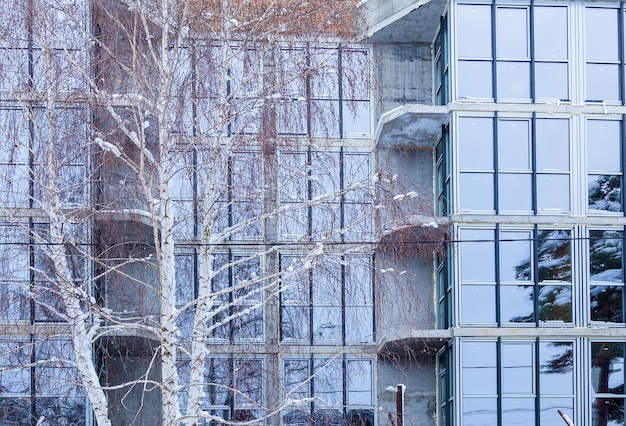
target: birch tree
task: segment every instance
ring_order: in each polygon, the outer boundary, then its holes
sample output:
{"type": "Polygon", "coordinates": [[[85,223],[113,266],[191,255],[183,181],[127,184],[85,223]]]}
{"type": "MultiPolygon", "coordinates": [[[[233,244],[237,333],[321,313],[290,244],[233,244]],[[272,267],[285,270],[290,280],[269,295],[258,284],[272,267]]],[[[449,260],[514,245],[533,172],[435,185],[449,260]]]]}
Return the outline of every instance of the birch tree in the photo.
{"type": "Polygon", "coordinates": [[[343,141],[371,137],[370,51],[352,43],[356,32],[355,1],[258,1],[92,0],[28,0],[2,11],[2,69],[7,108],[2,110],[3,215],[6,313],[13,311],[19,298],[23,312],[7,314],[7,322],[23,325],[24,340],[18,345],[8,339],[0,357],[3,387],[15,382],[31,382],[8,391],[31,399],[30,406],[13,406],[7,420],[27,413],[32,424],[80,424],[81,412],[92,412],[96,425],[138,424],[156,419],[165,425],[245,421],[296,423],[330,418],[366,424],[373,419],[373,359],[344,356],[347,347],[373,343],[373,209],[371,148],[345,149],[343,141]],[[50,414],[38,397],[47,384],[39,370],[64,368],[65,395],[88,401],[75,416],[50,414]],[[336,348],[309,362],[294,356],[282,361],[278,357],[280,342],[305,348],[291,354],[312,354],[305,349],[315,344],[336,348]],[[123,364],[133,359],[132,374],[122,377],[123,364]],[[335,377],[344,368],[345,383],[335,377]],[[46,349],[65,347],[65,354],[46,349]]]}

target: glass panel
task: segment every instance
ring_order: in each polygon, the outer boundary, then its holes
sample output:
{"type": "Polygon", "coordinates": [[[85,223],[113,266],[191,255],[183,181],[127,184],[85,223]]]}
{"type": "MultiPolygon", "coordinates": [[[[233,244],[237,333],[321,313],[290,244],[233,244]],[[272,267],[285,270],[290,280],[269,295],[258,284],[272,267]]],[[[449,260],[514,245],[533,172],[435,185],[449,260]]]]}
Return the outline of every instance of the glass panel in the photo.
{"type": "Polygon", "coordinates": [[[537,175],[537,205],[539,210],[548,210],[569,211],[570,207],[570,192],[569,175],[543,174],[537,175]]]}
{"type": "Polygon", "coordinates": [[[369,50],[347,49],[342,50],[342,84],[341,91],[344,99],[355,99],[366,100],[371,98],[370,75],[371,64],[369,50]]]}
{"type": "Polygon", "coordinates": [[[372,405],[373,401],[373,389],[372,366],[372,360],[347,360],[347,367],[346,375],[347,379],[347,403],[350,405],[372,405]]]}
{"type": "Polygon", "coordinates": [[[498,165],[499,169],[516,170],[530,170],[531,166],[530,143],[530,120],[498,120],[498,165]]]}
{"type": "Polygon", "coordinates": [[[534,6],[534,35],[535,59],[567,59],[568,55],[568,42],[567,7],[541,6],[534,6]]]}
{"type": "Polygon", "coordinates": [[[368,137],[371,133],[371,126],[370,101],[345,101],[342,103],[343,115],[343,137],[368,137]]]}
{"type": "MultiPolygon", "coordinates": [[[[525,59],[529,57],[528,46],[528,8],[523,8],[499,7],[497,10],[497,38],[496,46],[498,58],[514,59],[525,59]]],[[[498,78],[501,78],[499,73],[498,78]]]]}
{"type": "Polygon", "coordinates": [[[574,418],[573,410],[574,406],[573,398],[546,398],[542,397],[540,400],[540,422],[541,426],[563,426],[564,423],[557,410],[560,410],[567,414],[570,419],[574,418]]]}
{"type": "Polygon", "coordinates": [[[624,394],[624,343],[606,343],[591,343],[591,380],[594,393],[601,393],[624,394]]]}
{"type": "Polygon", "coordinates": [[[588,169],[594,171],[600,171],[621,172],[621,127],[619,121],[610,120],[587,120],[587,143],[588,169]]]}
{"type": "Polygon", "coordinates": [[[258,359],[244,359],[235,361],[235,387],[238,391],[235,396],[235,404],[240,407],[244,405],[252,404],[257,406],[262,404],[263,386],[263,377],[262,360],[258,359]]]}
{"type": "Polygon", "coordinates": [[[623,282],[622,259],[622,232],[618,231],[589,231],[590,242],[590,280],[597,282],[606,282],[619,283],[623,282]]]}
{"type": "MultiPolygon", "coordinates": [[[[553,171],[555,170],[564,171],[569,170],[569,121],[565,119],[536,119],[536,143],[537,171],[553,171]]],[[[538,183],[540,189],[543,186],[538,183]]]]}
{"type": "Polygon", "coordinates": [[[498,182],[499,190],[498,194],[499,210],[505,212],[528,212],[532,210],[532,193],[531,174],[507,173],[500,173],[498,182]]]}
{"type": "Polygon", "coordinates": [[[540,388],[542,395],[566,395],[573,394],[573,344],[570,342],[545,342],[541,341],[539,345],[540,369],[540,388]]]}
{"type": "Polygon", "coordinates": [[[503,285],[500,289],[500,299],[501,321],[505,322],[526,323],[534,321],[533,295],[534,293],[532,286],[519,286],[503,285]]]}
{"type": "Polygon", "coordinates": [[[332,407],[342,406],[343,400],[342,362],[340,359],[329,360],[325,359],[315,359],[314,363],[315,367],[314,375],[312,380],[313,388],[313,395],[316,399],[316,403],[320,405],[315,408],[332,407]]]}
{"type": "Polygon", "coordinates": [[[466,60],[458,62],[458,71],[457,75],[458,83],[458,98],[474,98],[489,99],[493,98],[492,71],[492,65],[491,61],[469,61],[466,60]]]}
{"type": "Polygon", "coordinates": [[[569,100],[569,88],[568,67],[568,63],[544,62],[535,62],[535,97],[539,99],[546,98],[561,100],[569,100]]]}
{"type": "Polygon", "coordinates": [[[618,15],[619,9],[613,8],[611,9],[607,8],[587,7],[585,11],[585,44],[587,61],[615,61],[619,59],[618,15]]]}
{"type": "Polygon", "coordinates": [[[462,285],[461,296],[461,321],[465,323],[492,323],[496,321],[495,310],[495,286],[479,285],[462,285]]]}
{"type": "MultiPolygon", "coordinates": [[[[28,393],[30,390],[30,347],[24,342],[10,342],[2,341],[0,344],[0,388],[3,393],[28,393]]],[[[0,413],[0,419],[4,418],[0,413]]]]}
{"type": "Polygon", "coordinates": [[[592,426],[620,426],[624,425],[624,399],[610,398],[598,398],[593,400],[592,405],[592,426]]]}
{"type": "Polygon", "coordinates": [[[231,369],[232,369],[232,360],[224,358],[208,358],[205,363],[205,368],[208,385],[206,389],[206,397],[208,404],[213,406],[218,405],[230,405],[232,396],[233,380],[231,369]]]}
{"type": "Polygon", "coordinates": [[[497,417],[497,400],[494,398],[463,398],[463,426],[494,426],[498,424],[497,417]]]}
{"type": "Polygon", "coordinates": [[[502,425],[531,426],[535,426],[535,400],[532,398],[502,398],[502,425]]]}
{"type": "Polygon", "coordinates": [[[310,78],[311,90],[311,94],[313,98],[335,99],[339,98],[338,60],[338,49],[319,49],[315,48],[310,50],[310,66],[313,73],[310,78]]]}
{"type": "Polygon", "coordinates": [[[588,175],[588,206],[590,210],[594,210],[616,212],[622,212],[621,194],[621,190],[622,175],[588,175]]]}
{"type": "Polygon", "coordinates": [[[471,394],[475,395],[479,394],[486,395],[497,393],[497,375],[496,342],[472,341],[465,341],[462,345],[462,382],[463,394],[471,394]]]}
{"type": "Polygon", "coordinates": [[[456,24],[458,57],[479,58],[491,58],[491,5],[470,5],[462,4],[457,6],[457,20],[456,24]]]}
{"type": "Polygon", "coordinates": [[[530,64],[527,62],[504,62],[498,61],[497,66],[497,95],[498,99],[526,99],[530,98],[530,64]]]}
{"type": "Polygon", "coordinates": [[[620,97],[619,82],[619,66],[611,64],[587,64],[586,69],[586,100],[593,101],[619,101],[620,97]]]}
{"type": "Polygon", "coordinates": [[[490,211],[494,210],[494,190],[493,173],[461,173],[459,189],[460,195],[460,208],[466,210],[473,210],[490,211]]]}
{"type": "Polygon", "coordinates": [[[556,281],[571,282],[571,249],[570,232],[567,230],[540,230],[537,235],[538,265],[538,282],[551,281],[556,281]]]}
{"type": "Polygon", "coordinates": [[[461,261],[461,276],[463,282],[495,282],[495,260],[494,231],[486,229],[462,229],[460,233],[461,249],[460,257],[461,261]]]}
{"type": "Polygon", "coordinates": [[[532,279],[531,256],[531,245],[532,235],[530,231],[522,231],[518,232],[500,232],[500,278],[502,282],[510,281],[529,281],[532,279]]]}
{"type": "Polygon", "coordinates": [[[310,330],[309,326],[310,322],[310,307],[287,306],[283,306],[281,310],[281,336],[283,339],[306,340],[310,340],[310,330]]]}
{"type": "Polygon", "coordinates": [[[538,315],[540,321],[555,321],[572,322],[572,290],[571,286],[539,286],[538,295],[538,315]]]}
{"type": "Polygon", "coordinates": [[[458,132],[459,162],[461,169],[472,169],[493,170],[493,119],[489,117],[460,117],[458,123],[459,128],[458,132]]]}
{"type": "Polygon", "coordinates": [[[610,286],[592,285],[590,288],[590,301],[591,317],[592,321],[623,322],[623,287],[619,286],[610,286]]]}

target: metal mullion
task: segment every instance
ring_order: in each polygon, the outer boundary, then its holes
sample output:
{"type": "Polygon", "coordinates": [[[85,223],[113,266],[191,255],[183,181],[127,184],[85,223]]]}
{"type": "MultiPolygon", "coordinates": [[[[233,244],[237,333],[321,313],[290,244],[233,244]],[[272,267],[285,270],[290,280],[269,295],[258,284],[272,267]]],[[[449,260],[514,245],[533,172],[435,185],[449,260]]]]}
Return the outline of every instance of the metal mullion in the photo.
{"type": "Polygon", "coordinates": [[[626,115],[622,115],[620,122],[620,151],[621,161],[620,168],[621,174],[620,181],[621,185],[620,192],[622,215],[626,214],[626,203],[623,196],[624,190],[626,183],[625,173],[626,159],[626,150],[625,146],[626,140],[626,115]]]}
{"type": "Polygon", "coordinates": [[[538,281],[539,277],[538,276],[539,269],[538,264],[539,257],[538,250],[538,226],[536,223],[533,228],[532,237],[533,235],[532,244],[532,249],[533,263],[532,267],[533,281],[533,315],[535,322],[535,327],[539,327],[538,304],[538,290],[539,286],[538,281]]]}
{"type": "Polygon", "coordinates": [[[500,261],[500,225],[496,223],[495,233],[495,237],[494,241],[495,245],[495,271],[496,287],[496,319],[497,325],[499,328],[502,324],[501,317],[501,308],[500,304],[501,296],[501,288],[500,267],[499,269],[500,261]]]}
{"type": "MultiPolygon", "coordinates": [[[[312,181],[311,177],[312,173],[312,152],[310,146],[307,150],[307,173],[306,171],[308,177],[307,182],[307,200],[312,200],[313,197],[312,192],[313,187],[312,186],[312,181]]],[[[307,228],[308,236],[311,241],[313,237],[312,223],[313,219],[313,206],[312,204],[308,206],[307,210],[308,219],[307,228]]]]}
{"type": "MultiPolygon", "coordinates": [[[[231,249],[229,247],[227,257],[227,261],[229,265],[228,270],[228,285],[232,290],[234,278],[233,267],[234,257],[231,249]]],[[[234,311],[234,305],[233,307],[234,297],[233,290],[228,292],[229,303],[228,316],[233,315],[234,311]]],[[[233,343],[233,321],[231,321],[227,324],[228,330],[229,343],[233,343]]]]}
{"type": "Polygon", "coordinates": [[[620,2],[619,15],[617,21],[617,32],[618,36],[617,41],[619,60],[619,78],[620,100],[622,101],[622,105],[626,103],[626,89],[624,79],[624,12],[624,2],[620,2]]]}
{"type": "Polygon", "coordinates": [[[315,285],[314,281],[313,268],[308,269],[309,275],[309,287],[308,285],[309,291],[309,342],[312,346],[314,344],[313,340],[314,334],[314,309],[313,290],[313,286],[315,285]]]}
{"type": "Polygon", "coordinates": [[[533,111],[531,121],[531,179],[532,207],[533,213],[535,216],[538,212],[537,191],[537,160],[536,149],[537,145],[536,134],[536,120],[537,122],[536,112],[533,111]]]}
{"type": "MultiPolygon", "coordinates": [[[[339,153],[339,167],[340,201],[339,211],[340,217],[340,230],[344,231],[343,230],[345,226],[345,198],[344,189],[345,185],[344,166],[344,157],[345,153],[343,147],[341,147],[339,153]]],[[[340,231],[341,242],[345,242],[345,233],[340,231]]]]}
{"type": "Polygon", "coordinates": [[[371,262],[371,267],[370,271],[371,277],[371,283],[372,297],[371,301],[372,311],[372,322],[373,328],[372,333],[373,331],[372,341],[376,342],[376,280],[376,276],[375,272],[376,268],[376,262],[375,253],[370,256],[371,262]]]}
{"type": "Polygon", "coordinates": [[[496,344],[496,363],[497,395],[497,425],[502,425],[502,368],[502,358],[501,360],[502,352],[502,337],[498,337],[496,344]]]}
{"type": "Polygon", "coordinates": [[[535,77],[535,52],[534,17],[534,13],[535,1],[531,0],[529,12],[529,39],[530,61],[530,90],[531,102],[534,103],[536,102],[535,77]]]}
{"type": "Polygon", "coordinates": [[[535,344],[534,353],[535,363],[533,371],[534,375],[535,385],[535,424],[540,426],[541,402],[540,395],[541,391],[540,386],[540,340],[538,336],[535,340],[535,344]]]}
{"type": "MultiPolygon", "coordinates": [[[[626,224],[622,231],[622,256],[621,260],[622,274],[622,312],[622,322],[626,322],[625,314],[624,311],[624,307],[626,307],[626,289],[624,285],[624,273],[626,266],[626,260],[624,256],[624,247],[626,247],[626,224]]],[[[625,373],[626,375],[626,368],[625,373]]]]}
{"type": "Polygon", "coordinates": [[[345,296],[346,290],[346,282],[345,277],[346,273],[345,266],[345,256],[341,256],[342,262],[340,266],[341,282],[341,304],[342,316],[341,320],[342,336],[342,341],[343,345],[346,345],[346,294],[345,296]]]}
{"type": "Polygon", "coordinates": [[[310,379],[309,384],[309,395],[311,398],[310,413],[312,417],[315,410],[315,400],[314,396],[315,390],[315,381],[316,377],[315,364],[315,358],[312,352],[309,359],[309,375],[310,379]]]}
{"type": "Polygon", "coordinates": [[[341,43],[339,43],[338,48],[338,92],[339,104],[338,108],[339,122],[339,134],[340,138],[345,138],[344,131],[343,106],[343,65],[342,50],[343,48],[341,43]]]}
{"type": "Polygon", "coordinates": [[[494,103],[498,101],[497,84],[497,44],[497,22],[496,24],[497,7],[494,1],[491,6],[491,23],[492,59],[491,57],[492,65],[492,91],[494,103]]]}
{"type": "Polygon", "coordinates": [[[343,416],[345,419],[347,412],[348,399],[347,376],[347,362],[346,355],[345,352],[342,356],[342,379],[343,383],[342,390],[342,406],[343,404],[342,411],[343,416]]]}
{"type": "MultiPolygon", "coordinates": [[[[312,121],[312,104],[311,77],[307,72],[307,76],[305,78],[305,87],[306,109],[306,122],[307,134],[310,138],[313,134],[312,121]]],[[[311,60],[311,51],[310,42],[307,42],[304,50],[306,67],[310,70],[311,60]]]]}
{"type": "Polygon", "coordinates": [[[496,215],[500,213],[499,210],[499,166],[498,155],[499,133],[499,116],[497,111],[495,111],[493,119],[493,164],[494,174],[493,178],[494,184],[494,208],[496,215]]]}

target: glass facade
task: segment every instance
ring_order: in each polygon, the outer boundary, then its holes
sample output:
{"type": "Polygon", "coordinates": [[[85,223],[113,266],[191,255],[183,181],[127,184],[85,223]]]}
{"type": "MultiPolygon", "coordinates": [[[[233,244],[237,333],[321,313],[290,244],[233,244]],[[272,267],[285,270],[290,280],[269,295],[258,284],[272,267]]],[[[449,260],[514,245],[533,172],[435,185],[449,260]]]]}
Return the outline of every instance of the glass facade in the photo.
{"type": "Polygon", "coordinates": [[[625,298],[623,249],[626,223],[622,198],[624,183],[624,58],[624,6],[613,2],[470,2],[459,0],[447,6],[438,35],[433,41],[434,103],[448,106],[451,112],[434,149],[436,213],[450,217],[453,227],[448,257],[436,256],[437,327],[455,331],[437,355],[438,422],[442,425],[564,425],[558,409],[578,424],[609,426],[624,425],[624,310],[625,298]],[[449,69],[442,58],[447,47],[451,58],[449,69]],[[448,97],[438,94],[449,84],[448,97]]]}

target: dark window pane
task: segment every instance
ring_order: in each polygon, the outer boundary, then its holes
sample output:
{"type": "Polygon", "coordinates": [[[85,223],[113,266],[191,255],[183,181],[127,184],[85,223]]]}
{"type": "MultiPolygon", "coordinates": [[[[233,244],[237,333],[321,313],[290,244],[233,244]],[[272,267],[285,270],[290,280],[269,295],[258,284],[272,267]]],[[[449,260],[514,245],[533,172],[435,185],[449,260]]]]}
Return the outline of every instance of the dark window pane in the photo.
{"type": "Polygon", "coordinates": [[[592,388],[595,393],[599,393],[624,394],[624,343],[612,343],[604,342],[602,343],[592,343],[591,348],[591,366],[592,388]]]}
{"type": "Polygon", "coordinates": [[[538,315],[540,321],[555,321],[572,322],[572,290],[571,286],[539,286],[538,299],[538,315]]]}
{"type": "Polygon", "coordinates": [[[588,175],[588,206],[590,210],[617,212],[622,212],[621,194],[622,190],[621,187],[622,175],[588,175]]]}
{"type": "Polygon", "coordinates": [[[624,399],[610,398],[597,398],[592,401],[592,426],[619,426],[624,424],[624,399]]]}
{"type": "Polygon", "coordinates": [[[589,235],[590,253],[590,278],[592,282],[604,282],[619,283],[623,282],[622,259],[622,232],[618,231],[590,231],[589,235]]]}
{"type": "Polygon", "coordinates": [[[590,289],[590,297],[591,319],[594,321],[619,322],[623,322],[623,287],[619,286],[606,286],[592,285],[590,289]]]}

